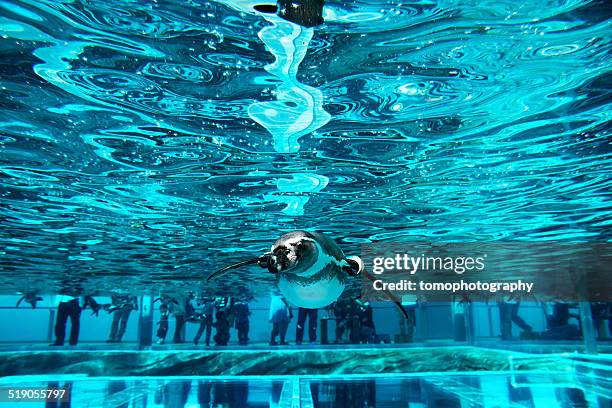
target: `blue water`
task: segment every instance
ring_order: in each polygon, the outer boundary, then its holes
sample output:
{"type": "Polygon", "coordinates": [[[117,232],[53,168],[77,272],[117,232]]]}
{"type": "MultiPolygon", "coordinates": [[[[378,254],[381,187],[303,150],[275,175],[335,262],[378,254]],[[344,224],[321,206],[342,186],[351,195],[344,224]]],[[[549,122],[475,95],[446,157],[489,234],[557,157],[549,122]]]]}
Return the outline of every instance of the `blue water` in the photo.
{"type": "MultiPolygon", "coordinates": [[[[552,382],[553,374],[510,375],[506,374],[477,375],[383,376],[364,378],[338,379],[310,377],[230,378],[183,378],[173,379],[151,378],[134,379],[129,377],[108,379],[93,379],[65,376],[60,377],[56,380],[33,379],[12,379],[9,387],[19,390],[36,389],[54,389],[65,390],[63,400],[70,406],[93,408],[111,406],[125,408],[129,406],[139,407],[188,408],[219,406],[234,408],[254,407],[351,408],[431,407],[436,408],[457,408],[465,406],[477,408],[511,407],[516,408],[583,408],[608,406],[610,402],[610,391],[597,386],[605,385],[605,381],[576,378],[572,381],[552,382]]],[[[5,402],[2,406],[19,408],[25,402],[5,402]]],[[[45,402],[27,402],[28,407],[43,407],[45,402]]]]}
{"type": "MultiPolygon", "coordinates": [[[[0,2],[0,269],[3,275],[3,291],[60,288],[67,280],[96,288],[175,286],[191,288],[203,275],[230,262],[263,252],[283,231],[309,229],[329,233],[349,255],[358,251],[361,243],[388,241],[610,241],[611,209],[610,85],[611,5],[605,1],[506,1],[326,2],[324,25],[308,29],[254,11],[249,0],[197,1],[35,0],[0,2]]],[[[272,278],[250,270],[234,274],[240,290],[265,288],[272,278]]],[[[218,290],[227,291],[230,285],[220,281],[218,290]]]]}

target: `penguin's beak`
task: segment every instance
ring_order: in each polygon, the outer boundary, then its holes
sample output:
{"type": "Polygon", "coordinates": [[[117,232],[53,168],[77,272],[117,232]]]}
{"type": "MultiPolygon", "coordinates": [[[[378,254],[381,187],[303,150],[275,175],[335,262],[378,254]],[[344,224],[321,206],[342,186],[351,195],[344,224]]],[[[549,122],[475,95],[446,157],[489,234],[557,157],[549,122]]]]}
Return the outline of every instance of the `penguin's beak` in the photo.
{"type": "Polygon", "coordinates": [[[267,267],[272,273],[270,259],[271,258],[270,254],[265,254],[259,257],[246,260],[230,265],[220,269],[207,276],[206,280],[207,282],[217,277],[224,275],[231,270],[240,268],[241,267],[253,264],[257,264],[262,267],[267,267]]]}
{"type": "Polygon", "coordinates": [[[273,254],[269,254],[267,260],[266,265],[260,265],[263,267],[267,267],[268,271],[271,273],[279,273],[282,269],[282,265],[279,261],[277,255],[273,254]]]}

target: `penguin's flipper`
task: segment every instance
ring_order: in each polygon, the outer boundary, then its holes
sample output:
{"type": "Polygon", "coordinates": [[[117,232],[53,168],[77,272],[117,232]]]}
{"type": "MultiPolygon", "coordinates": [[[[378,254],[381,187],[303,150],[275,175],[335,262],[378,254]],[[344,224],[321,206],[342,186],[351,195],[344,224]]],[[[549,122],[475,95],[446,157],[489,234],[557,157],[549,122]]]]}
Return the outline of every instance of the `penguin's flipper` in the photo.
{"type": "Polygon", "coordinates": [[[42,297],[34,297],[34,298],[29,301],[31,302],[29,302],[32,308],[35,309],[37,307],[37,303],[40,301],[44,300],[43,299],[42,297]]]}
{"type": "Polygon", "coordinates": [[[25,295],[23,296],[17,301],[16,306],[17,307],[19,307],[20,303],[27,297],[25,295]]]}
{"type": "MultiPolygon", "coordinates": [[[[407,320],[411,320],[407,312],[403,307],[399,298],[387,289],[382,290],[388,298],[395,304],[407,320]]],[[[374,277],[364,270],[363,275],[367,277],[372,283],[376,280],[374,277]]]]}
{"type": "Polygon", "coordinates": [[[227,266],[218,270],[207,276],[206,280],[207,282],[217,277],[225,274],[229,271],[233,269],[237,269],[244,266],[253,264],[257,264],[261,265],[263,264],[267,264],[268,255],[263,256],[246,260],[227,266]]]}

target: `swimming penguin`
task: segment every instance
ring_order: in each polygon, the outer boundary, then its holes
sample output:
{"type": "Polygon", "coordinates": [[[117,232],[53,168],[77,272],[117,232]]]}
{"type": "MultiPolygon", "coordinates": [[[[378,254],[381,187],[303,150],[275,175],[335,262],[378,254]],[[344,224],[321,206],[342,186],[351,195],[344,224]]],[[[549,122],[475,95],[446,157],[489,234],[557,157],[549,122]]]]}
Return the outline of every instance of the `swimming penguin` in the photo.
{"type": "MultiPolygon", "coordinates": [[[[207,281],[224,274],[233,269],[252,264],[257,264],[276,275],[278,288],[289,302],[299,307],[310,308],[321,308],[327,306],[337,300],[342,293],[349,277],[364,273],[368,279],[372,277],[364,271],[364,265],[360,258],[355,256],[346,257],[340,247],[330,238],[323,234],[298,230],[282,235],[272,246],[270,252],[258,257],[227,266],[213,273],[207,277],[207,281]]],[[[387,294],[407,317],[399,300],[392,294],[387,291],[387,294]]]]}
{"type": "Polygon", "coordinates": [[[27,293],[23,293],[23,295],[17,302],[16,307],[19,307],[20,303],[24,301],[29,304],[33,309],[36,308],[38,302],[43,300],[43,298],[39,296],[34,292],[25,292],[27,293]]]}

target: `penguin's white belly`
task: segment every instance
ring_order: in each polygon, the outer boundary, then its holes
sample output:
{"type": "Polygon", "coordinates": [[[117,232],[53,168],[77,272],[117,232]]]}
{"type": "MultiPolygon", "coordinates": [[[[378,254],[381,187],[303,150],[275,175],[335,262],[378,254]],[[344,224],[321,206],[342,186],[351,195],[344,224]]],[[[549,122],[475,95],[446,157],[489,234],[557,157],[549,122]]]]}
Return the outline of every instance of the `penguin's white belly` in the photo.
{"type": "Polygon", "coordinates": [[[314,277],[298,283],[291,281],[280,275],[278,282],[278,287],[281,292],[290,303],[299,307],[310,308],[322,308],[332,303],[337,300],[344,290],[345,284],[339,279],[340,275],[338,274],[331,277],[322,278],[318,277],[314,277]]]}

